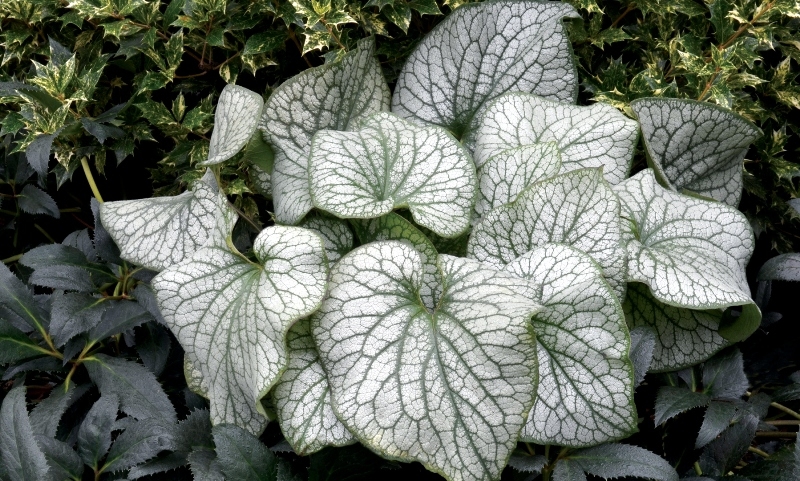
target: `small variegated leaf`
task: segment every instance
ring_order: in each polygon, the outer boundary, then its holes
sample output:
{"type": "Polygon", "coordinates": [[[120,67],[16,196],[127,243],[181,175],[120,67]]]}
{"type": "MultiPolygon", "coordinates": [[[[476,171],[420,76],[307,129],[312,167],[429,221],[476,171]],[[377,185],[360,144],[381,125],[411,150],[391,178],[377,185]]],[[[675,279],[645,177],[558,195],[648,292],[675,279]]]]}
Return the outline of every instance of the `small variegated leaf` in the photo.
{"type": "Polygon", "coordinates": [[[636,430],[637,419],[633,396],[633,367],[628,355],[630,340],[621,305],[614,292],[605,280],[600,268],[588,255],[565,245],[545,244],[512,261],[504,269],[530,281],[536,286],[531,293],[534,300],[544,308],[533,317],[532,324],[536,334],[539,371],[539,382],[536,399],[520,438],[539,444],[552,444],[574,447],[590,446],[625,437],[636,430]]]}
{"type": "Polygon", "coordinates": [[[264,132],[266,140],[276,148],[272,178],[272,190],[276,219],[282,223],[296,223],[311,210],[312,206],[308,183],[308,158],[312,136],[321,129],[350,130],[357,118],[383,110],[388,110],[390,93],[375,54],[374,40],[370,39],[359,42],[357,49],[336,62],[309,69],[288,80],[276,89],[265,103],[264,110],[259,128],[264,132]]]}
{"type": "Polygon", "coordinates": [[[324,130],[314,135],[309,162],[311,196],[314,206],[344,218],[377,218],[397,208],[408,207],[415,221],[444,237],[455,237],[468,229],[476,191],[476,175],[474,165],[467,151],[444,129],[433,126],[417,126],[389,113],[377,113],[360,121],[359,131],[345,132],[324,130]]]}
{"type": "Polygon", "coordinates": [[[419,297],[424,269],[421,257],[409,244],[393,241],[380,241],[360,247],[341,259],[332,269],[329,295],[312,319],[313,334],[330,383],[335,414],[361,442],[388,458],[422,462],[427,468],[452,480],[497,480],[516,443],[518,433],[533,402],[536,385],[536,362],[535,341],[529,318],[541,307],[517,291],[526,281],[466,259],[441,255],[440,259],[445,287],[435,306],[426,306],[419,297]]]}
{"type": "Polygon", "coordinates": [[[272,226],[262,231],[255,239],[253,249],[259,263],[252,262],[224,243],[212,244],[196,252],[188,261],[163,271],[152,280],[159,304],[167,324],[176,336],[202,381],[203,394],[209,398],[212,422],[235,424],[253,433],[260,433],[267,423],[260,401],[277,381],[286,366],[285,335],[295,321],[312,313],[322,301],[327,277],[327,263],[322,239],[310,230],[294,227],[272,226]]]}
{"type": "Polygon", "coordinates": [[[751,298],[745,274],[745,268],[754,248],[753,231],[744,215],[728,205],[678,194],[657,184],[652,170],[648,169],[639,173],[615,187],[622,206],[622,216],[628,227],[625,232],[628,257],[628,281],[646,283],[657,300],[672,306],[693,309],[724,309],[734,306],[742,306],[742,314],[736,319],[728,319],[719,332],[730,341],[739,341],[750,335],[760,324],[760,313],[751,298]]]}
{"type": "Polygon", "coordinates": [[[325,246],[326,254],[329,264],[333,264],[352,249],[354,244],[354,235],[347,222],[342,220],[328,217],[316,216],[312,216],[304,219],[298,226],[314,231],[321,237],[325,246]]]}
{"type": "Polygon", "coordinates": [[[327,377],[320,362],[315,343],[311,335],[310,319],[303,319],[295,324],[289,331],[287,337],[288,353],[288,367],[273,390],[278,421],[282,431],[296,453],[300,455],[306,455],[317,451],[326,446],[343,446],[356,442],[355,438],[338,419],[333,411],[327,377]]]}
{"type": "Polygon", "coordinates": [[[200,165],[214,165],[229,159],[241,150],[248,142],[255,131],[261,116],[263,101],[260,95],[245,88],[229,83],[222,91],[217,105],[214,120],[214,127],[210,141],[208,159],[200,165]]]}
{"type": "Polygon", "coordinates": [[[483,113],[475,137],[476,141],[474,153],[475,162],[480,167],[493,156],[505,149],[540,142],[555,142],[561,154],[561,173],[588,167],[603,167],[604,178],[611,184],[617,184],[626,178],[630,170],[638,134],[637,124],[609,105],[598,103],[588,106],[577,106],[553,101],[533,95],[518,93],[509,93],[490,103],[483,113]]]}
{"type": "Polygon", "coordinates": [[[619,218],[619,201],[602,177],[601,169],[581,169],[537,183],[522,192],[514,202],[497,208],[486,215],[473,229],[467,249],[467,256],[500,267],[538,246],[550,242],[570,245],[590,255],[601,266],[604,276],[621,299],[625,288],[625,253],[621,238],[619,218]]]}
{"type": "Polygon", "coordinates": [[[156,270],[162,270],[184,261],[214,238],[227,236],[231,231],[238,216],[232,211],[224,194],[220,191],[213,173],[209,169],[202,179],[194,184],[190,190],[177,196],[110,202],[103,203],[100,208],[100,214],[103,225],[121,249],[121,256],[132,263],[156,270]]]}
{"type": "Polygon", "coordinates": [[[479,194],[475,208],[476,213],[480,216],[499,206],[512,202],[526,188],[536,182],[557,175],[561,168],[561,156],[555,142],[544,142],[509,148],[501,151],[486,161],[478,171],[479,187],[479,194]]]}
{"type": "Polygon", "coordinates": [[[743,166],[742,162],[750,144],[762,136],[761,130],[748,120],[727,109],[713,104],[686,99],[644,98],[631,102],[631,109],[639,120],[650,164],[663,184],[676,191],[687,190],[737,207],[741,197],[743,184],[742,174],[743,166]]]}
{"type": "Polygon", "coordinates": [[[465,5],[455,10],[426,36],[411,55],[399,76],[392,101],[392,110],[402,117],[442,125],[460,138],[474,128],[476,117],[481,108],[491,100],[508,91],[529,92],[559,101],[574,102],[577,97],[577,74],[562,18],[577,16],[575,10],[567,4],[550,2],[501,0],[492,2],[465,5]]]}

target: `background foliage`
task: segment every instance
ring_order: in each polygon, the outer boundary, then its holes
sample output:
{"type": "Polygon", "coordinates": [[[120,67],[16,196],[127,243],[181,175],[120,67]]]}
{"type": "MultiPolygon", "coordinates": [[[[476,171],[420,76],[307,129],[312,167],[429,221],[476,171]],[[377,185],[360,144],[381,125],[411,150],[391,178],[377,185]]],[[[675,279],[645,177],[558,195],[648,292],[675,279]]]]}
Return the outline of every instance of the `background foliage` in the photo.
{"type": "MultiPolygon", "coordinates": [[[[335,59],[364,36],[375,35],[382,67],[391,86],[409,51],[447,12],[465,2],[425,0],[3,0],[0,4],[0,257],[10,265],[35,246],[60,241],[77,228],[93,228],[89,186],[81,169],[91,169],[106,201],[177,193],[203,173],[195,164],[206,158],[215,102],[225,83],[234,82],[266,95],[281,82],[304,69],[335,59]]],[[[786,202],[798,196],[800,134],[800,86],[796,80],[800,51],[800,3],[790,0],[642,0],[634,2],[570,0],[584,17],[569,24],[581,81],[581,102],[606,101],[630,116],[629,101],[640,97],[661,96],[699,99],[723,105],[754,121],[766,135],[752,147],[745,162],[745,194],[741,205],[759,237],[750,271],[753,277],[765,260],[776,254],[800,250],[800,213],[786,202]]],[[[797,330],[787,308],[791,287],[775,282],[771,304],[762,303],[766,321],[761,330],[742,346],[752,391],[769,391],[790,383],[787,375],[798,368],[797,330]]],[[[702,392],[698,372],[649,377],[637,393],[642,432],[630,440],[666,457],[683,472],[701,458],[701,451],[690,449],[701,420],[696,409],[658,427],[653,421],[655,400],[663,385],[702,392]]],[[[256,200],[245,162],[227,162],[222,173],[223,187],[237,208],[258,225],[270,223],[270,205],[256,200]]],[[[321,465],[346,472],[353,460],[373,462],[360,468],[365,474],[397,467],[354,448],[324,452],[305,461],[321,480],[321,465]]],[[[160,378],[182,418],[202,400],[184,397],[179,348],[173,339],[167,365],[160,378]]],[[[96,352],[130,358],[142,357],[116,335],[96,352]]],[[[25,383],[42,389],[28,394],[34,402],[64,378],[28,378],[25,383]]],[[[779,449],[784,436],[757,438],[753,445],[767,454],[779,449]]],[[[95,285],[100,294],[115,296],[117,281],[95,285]]],[[[280,441],[280,433],[268,431],[261,440],[272,446],[280,441]]],[[[746,450],[733,461],[752,462],[761,455],[746,450]]],[[[93,404],[85,399],[74,410],[85,413],[93,404]]],[[[26,279],[31,271],[19,264],[14,269],[26,279]]],[[[127,279],[128,273],[109,273],[114,279],[127,279]]],[[[773,408],[760,419],[782,415],[773,408]]],[[[405,467],[402,472],[424,472],[421,467],[405,467]]],[[[637,165],[644,166],[644,152],[637,152],[637,165]]],[[[0,391],[3,397],[11,387],[10,380],[0,391]]]]}

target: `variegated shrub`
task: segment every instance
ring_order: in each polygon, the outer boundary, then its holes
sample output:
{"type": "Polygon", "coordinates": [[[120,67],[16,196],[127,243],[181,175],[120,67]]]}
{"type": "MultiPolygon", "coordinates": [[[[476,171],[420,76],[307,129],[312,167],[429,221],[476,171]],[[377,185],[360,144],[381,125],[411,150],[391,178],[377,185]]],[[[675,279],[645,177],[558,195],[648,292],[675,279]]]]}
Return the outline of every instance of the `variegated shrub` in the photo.
{"type": "Polygon", "coordinates": [[[258,434],[275,418],[297,454],[359,442],[389,459],[418,462],[452,480],[497,480],[518,441],[578,448],[556,461],[531,462],[558,479],[585,479],[583,471],[605,477],[633,475],[650,479],[677,479],[677,474],[659,457],[632,446],[605,443],[622,439],[636,430],[635,382],[647,370],[672,370],[702,362],[728,344],[746,338],[758,325],[761,316],[750,296],[744,272],[754,244],[751,226],[735,208],[742,190],[742,157],[760,131],[737,115],[706,103],[644,98],[631,106],[639,122],[606,105],[577,106],[577,75],[562,20],[576,15],[567,4],[526,0],[503,0],[462,6],[428,35],[410,56],[391,97],[369,39],[337,61],[307,70],[278,87],[267,100],[235,84],[225,88],[217,106],[206,176],[178,197],[105,203],[101,219],[129,262],[161,271],[152,281],[162,314],[186,352],[186,376],[191,387],[209,399],[213,424],[232,423],[258,434]],[[263,229],[246,253],[236,249],[231,235],[238,218],[215,180],[215,165],[235,157],[245,146],[267,142],[274,156],[255,164],[264,192],[271,192],[276,225],[263,229]],[[633,155],[640,133],[652,166],[631,176],[633,155]],[[631,329],[654,353],[631,360],[631,329]]]}

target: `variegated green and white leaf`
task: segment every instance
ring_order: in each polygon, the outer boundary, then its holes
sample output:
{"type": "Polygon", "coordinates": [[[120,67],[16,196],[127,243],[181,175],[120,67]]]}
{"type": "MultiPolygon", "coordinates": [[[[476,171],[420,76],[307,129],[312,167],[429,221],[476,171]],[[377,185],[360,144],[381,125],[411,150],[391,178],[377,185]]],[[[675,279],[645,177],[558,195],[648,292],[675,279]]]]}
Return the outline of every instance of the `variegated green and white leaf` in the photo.
{"type": "Polygon", "coordinates": [[[502,96],[488,105],[481,117],[479,126],[475,135],[476,141],[474,153],[475,162],[480,167],[492,157],[505,149],[540,142],[555,142],[561,154],[561,173],[587,167],[603,167],[604,178],[611,184],[617,184],[626,178],[630,170],[638,134],[637,124],[609,105],[598,103],[588,106],[577,106],[553,101],[533,95],[518,93],[511,93],[502,96]]]}
{"type": "Polygon", "coordinates": [[[325,292],[327,269],[323,240],[310,230],[294,227],[273,226],[262,231],[255,239],[253,249],[259,263],[254,263],[223,243],[212,244],[200,250],[188,261],[162,272],[152,280],[160,308],[166,321],[186,352],[192,380],[210,400],[212,422],[235,424],[257,434],[266,426],[260,402],[285,369],[287,361],[285,342],[286,332],[293,323],[317,309],[325,292]]]}
{"type": "Polygon", "coordinates": [[[539,382],[536,399],[520,438],[537,443],[577,447],[590,446],[625,437],[636,431],[637,417],[634,403],[633,367],[629,358],[630,338],[620,302],[604,278],[601,269],[588,255],[566,245],[546,244],[512,261],[504,269],[534,283],[533,300],[544,307],[531,320],[536,333],[539,371],[539,382]]]}
{"type": "Polygon", "coordinates": [[[100,205],[100,215],[102,223],[120,249],[122,259],[153,270],[162,270],[188,259],[195,252],[210,242],[218,242],[230,233],[237,219],[224,194],[220,191],[213,173],[209,169],[201,180],[194,183],[190,190],[177,196],[109,202],[100,205]]]}
{"type": "Polygon", "coordinates": [[[671,371],[696,364],[707,359],[730,343],[718,333],[724,312],[720,309],[697,310],[672,306],[661,302],[654,297],[647,285],[635,281],[629,284],[623,306],[627,322],[631,327],[650,326],[656,331],[656,339],[650,371],[654,372],[671,371]]]}
{"type": "Polygon", "coordinates": [[[443,292],[435,306],[428,306],[419,298],[424,270],[421,256],[408,244],[386,240],[360,247],[341,259],[332,269],[329,295],[312,319],[312,330],[330,383],[334,409],[339,418],[361,442],[389,458],[423,463],[427,468],[452,480],[497,480],[516,443],[518,433],[533,402],[536,380],[535,340],[529,319],[540,307],[517,291],[522,280],[468,259],[440,255],[444,281],[443,292]]]}
{"type": "Polygon", "coordinates": [[[210,141],[208,158],[202,165],[214,165],[229,159],[239,152],[249,141],[256,129],[261,116],[263,101],[260,95],[243,87],[232,84],[228,84],[222,91],[215,111],[214,127],[210,141]]]}
{"type": "Polygon", "coordinates": [[[333,411],[329,386],[326,374],[321,364],[311,332],[309,319],[304,319],[295,323],[288,333],[287,338],[289,357],[288,366],[273,391],[278,422],[284,435],[297,454],[304,455],[313,453],[327,446],[342,446],[354,443],[356,439],[338,419],[333,411]]]}
{"type": "Polygon", "coordinates": [[[379,241],[394,240],[404,242],[412,246],[420,256],[423,264],[423,270],[422,287],[419,293],[421,299],[426,306],[434,306],[436,299],[440,298],[443,281],[438,262],[438,252],[429,238],[409,221],[395,213],[390,213],[377,219],[359,220],[353,222],[356,234],[362,244],[379,241]]]}
{"type": "Polygon", "coordinates": [[[520,193],[514,202],[497,208],[488,213],[474,228],[469,241],[467,251],[468,256],[498,267],[503,266],[536,247],[549,242],[567,244],[587,253],[601,266],[604,276],[620,298],[624,296],[625,282],[625,251],[621,238],[618,199],[604,180],[600,169],[582,169],[539,182],[520,193]]]}
{"type": "Polygon", "coordinates": [[[520,192],[537,181],[557,175],[561,167],[561,159],[559,150],[554,142],[546,142],[527,145],[508,149],[501,151],[486,161],[478,171],[479,185],[479,194],[475,209],[478,215],[483,215],[493,209],[507,203],[514,201],[520,192]]]}
{"type": "Polygon", "coordinates": [[[743,312],[736,322],[727,325],[721,334],[730,340],[737,341],[745,338],[759,326],[760,314],[750,296],[744,269],[754,249],[754,237],[750,225],[744,215],[728,205],[679,194],[658,185],[652,170],[648,168],[615,187],[622,206],[622,216],[629,226],[625,233],[628,255],[628,280],[646,284],[656,299],[671,306],[695,309],[725,309],[732,306],[743,306],[743,312]]]}
{"type": "Polygon", "coordinates": [[[455,10],[426,36],[411,55],[399,76],[392,101],[392,110],[402,117],[444,126],[460,138],[476,126],[476,115],[486,103],[508,91],[529,92],[559,101],[574,102],[577,97],[577,74],[562,18],[578,16],[569,4],[551,2],[502,0],[462,6],[455,10]]]}
{"type": "Polygon", "coordinates": [[[352,231],[346,221],[329,217],[315,216],[311,216],[304,219],[298,226],[314,231],[322,238],[325,248],[327,258],[330,264],[334,263],[347,253],[352,250],[354,243],[354,236],[352,231]]]}
{"type": "Polygon", "coordinates": [[[640,122],[646,149],[650,163],[659,179],[665,186],[678,191],[687,190],[728,204],[736,207],[740,201],[743,184],[743,160],[750,144],[762,136],[761,130],[748,120],[729,110],[709,103],[685,99],[645,98],[631,102],[631,108],[640,122]]]}
{"type": "Polygon", "coordinates": [[[345,55],[341,60],[304,71],[279,86],[267,100],[259,127],[276,150],[272,175],[272,190],[276,219],[282,223],[295,224],[312,209],[308,183],[308,158],[312,136],[321,129],[350,130],[357,118],[383,110],[388,110],[390,98],[389,90],[374,52],[375,48],[372,39],[360,41],[356,50],[345,55]]]}
{"type": "Polygon", "coordinates": [[[468,229],[476,191],[476,175],[474,165],[468,153],[459,142],[443,129],[435,126],[417,126],[389,113],[378,113],[363,119],[357,132],[346,132],[326,130],[318,132],[313,139],[309,164],[311,198],[314,206],[344,218],[377,218],[397,208],[408,207],[416,222],[445,237],[455,237],[468,229]]]}

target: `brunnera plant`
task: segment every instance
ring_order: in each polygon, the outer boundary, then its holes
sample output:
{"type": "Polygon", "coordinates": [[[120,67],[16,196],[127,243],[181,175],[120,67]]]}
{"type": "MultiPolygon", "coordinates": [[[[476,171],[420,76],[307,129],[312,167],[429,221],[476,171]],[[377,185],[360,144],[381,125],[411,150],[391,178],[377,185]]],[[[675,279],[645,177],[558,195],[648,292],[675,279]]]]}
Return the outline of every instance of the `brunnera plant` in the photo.
{"type": "Polygon", "coordinates": [[[161,315],[185,351],[185,374],[191,388],[209,399],[212,424],[232,424],[257,435],[274,418],[297,454],[359,442],[390,460],[417,461],[450,480],[497,480],[519,441],[575,448],[557,459],[528,459],[530,470],[560,480],[633,475],[654,480],[677,480],[677,473],[661,458],[638,447],[613,443],[636,431],[635,382],[646,371],[668,371],[697,364],[756,330],[762,316],[750,296],[744,271],[754,246],[752,228],[736,207],[742,191],[742,161],[749,144],[762,133],[733,112],[702,102],[641,98],[631,106],[639,122],[606,105],[576,106],[578,80],[563,20],[577,15],[568,4],[527,0],[501,0],[459,7],[413,50],[391,95],[368,38],[337,61],[306,70],[278,87],[267,99],[236,85],[227,85],[217,106],[205,176],[179,196],[104,203],[100,210],[102,222],[128,262],[159,271],[152,282],[161,315]],[[264,194],[271,197],[276,224],[261,230],[246,250],[231,237],[239,217],[219,188],[215,171],[243,150],[261,152],[253,166],[264,194]],[[635,365],[630,356],[631,329],[650,339],[653,354],[635,365]],[[651,167],[631,176],[632,158],[641,132],[651,167]]]}

